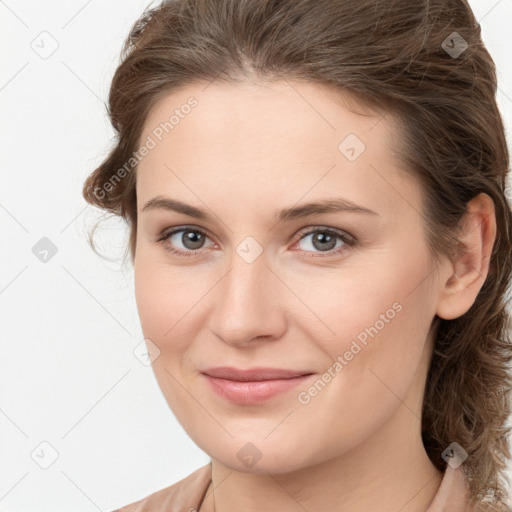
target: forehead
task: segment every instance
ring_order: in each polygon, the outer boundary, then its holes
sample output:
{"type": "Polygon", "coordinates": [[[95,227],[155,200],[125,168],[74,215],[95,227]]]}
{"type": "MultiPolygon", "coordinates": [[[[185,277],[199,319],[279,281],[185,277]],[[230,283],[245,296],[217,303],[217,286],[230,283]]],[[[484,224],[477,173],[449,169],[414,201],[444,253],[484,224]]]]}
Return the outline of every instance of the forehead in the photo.
{"type": "MultiPolygon", "coordinates": [[[[335,91],[323,85],[280,80],[273,82],[254,83],[250,82],[233,83],[223,82],[195,82],[162,97],[151,109],[144,124],[144,135],[153,133],[157,139],[172,137],[176,141],[190,145],[207,144],[213,141],[218,144],[223,135],[241,135],[236,141],[238,146],[243,140],[242,135],[252,135],[271,143],[276,135],[291,141],[298,138],[302,143],[305,137],[313,143],[338,137],[350,129],[362,138],[383,120],[382,116],[364,105],[346,92],[335,91]],[[185,122],[190,117],[193,122],[185,122]],[[265,130],[259,131],[264,126],[265,130]]],[[[380,136],[390,131],[387,126],[382,125],[373,135],[380,136]]],[[[225,140],[225,144],[236,142],[225,140]]],[[[387,124],[393,120],[387,119],[387,124]]]]}
{"type": "Polygon", "coordinates": [[[391,116],[383,116],[359,103],[353,97],[317,84],[283,81],[261,83],[217,83],[197,82],[165,96],[155,104],[146,119],[140,140],[141,144],[151,139],[153,147],[139,163],[137,180],[138,196],[162,194],[162,186],[171,190],[178,187],[191,198],[190,191],[212,192],[210,185],[223,184],[223,193],[235,191],[239,199],[270,194],[282,204],[283,191],[288,199],[296,201],[307,193],[312,200],[317,195],[332,194],[333,188],[353,200],[370,199],[390,208],[397,203],[398,195],[410,195],[406,202],[419,204],[419,191],[408,174],[401,170],[394,151],[397,144],[394,120],[391,116]],[[398,181],[402,190],[395,188],[398,181]]]}

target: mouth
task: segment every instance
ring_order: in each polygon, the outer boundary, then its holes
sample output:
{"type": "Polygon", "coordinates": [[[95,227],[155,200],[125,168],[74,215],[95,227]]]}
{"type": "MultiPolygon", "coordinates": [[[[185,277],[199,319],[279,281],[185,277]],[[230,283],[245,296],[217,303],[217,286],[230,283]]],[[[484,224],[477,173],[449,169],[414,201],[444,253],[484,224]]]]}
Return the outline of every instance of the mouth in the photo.
{"type": "Polygon", "coordinates": [[[315,373],[284,369],[264,368],[255,368],[246,370],[229,367],[219,367],[206,370],[202,372],[214,392],[228,401],[241,405],[248,405],[261,403],[271,398],[291,390],[311,378],[315,373]]]}

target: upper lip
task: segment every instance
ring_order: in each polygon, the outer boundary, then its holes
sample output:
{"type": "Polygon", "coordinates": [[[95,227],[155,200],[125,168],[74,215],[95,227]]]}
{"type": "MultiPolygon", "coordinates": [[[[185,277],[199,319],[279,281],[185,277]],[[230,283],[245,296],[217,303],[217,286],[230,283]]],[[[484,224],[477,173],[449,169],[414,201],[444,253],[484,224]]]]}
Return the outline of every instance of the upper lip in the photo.
{"type": "Polygon", "coordinates": [[[240,369],[232,367],[222,366],[224,367],[216,367],[203,370],[202,373],[213,377],[237,381],[256,381],[278,379],[288,379],[312,374],[314,372],[304,371],[298,371],[287,369],[282,369],[266,367],[258,367],[246,369],[240,369]]]}

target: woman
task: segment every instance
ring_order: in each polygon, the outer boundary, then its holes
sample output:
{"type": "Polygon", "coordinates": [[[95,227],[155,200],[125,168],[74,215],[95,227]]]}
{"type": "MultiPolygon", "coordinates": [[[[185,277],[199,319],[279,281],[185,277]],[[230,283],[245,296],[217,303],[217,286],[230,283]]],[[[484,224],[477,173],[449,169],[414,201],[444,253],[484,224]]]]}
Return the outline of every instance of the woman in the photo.
{"type": "Polygon", "coordinates": [[[83,193],[88,202],[125,218],[131,230],[129,249],[134,268],[138,311],[155,374],[166,400],[186,432],[212,461],[181,481],[125,507],[120,511],[365,510],[416,512],[506,510],[508,446],[512,349],[507,327],[506,293],[512,270],[512,216],[504,190],[509,161],[502,119],[496,104],[496,71],[470,7],[461,0],[375,2],[360,0],[174,0],[146,11],[131,30],[110,90],[109,113],[118,138],[108,158],[87,178],[83,193]]]}

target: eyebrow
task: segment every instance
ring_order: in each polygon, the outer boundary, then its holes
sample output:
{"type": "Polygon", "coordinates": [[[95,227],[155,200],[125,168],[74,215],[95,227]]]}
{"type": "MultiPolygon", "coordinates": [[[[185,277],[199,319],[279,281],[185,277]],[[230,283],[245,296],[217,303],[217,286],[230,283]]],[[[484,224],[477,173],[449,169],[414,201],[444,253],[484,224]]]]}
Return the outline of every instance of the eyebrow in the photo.
{"type": "MultiPolygon", "coordinates": [[[[336,212],[350,212],[374,215],[379,216],[377,212],[344,198],[328,198],[323,200],[307,203],[283,209],[275,213],[274,219],[278,222],[301,218],[316,214],[336,212]]],[[[178,212],[199,219],[206,220],[211,217],[206,210],[172,199],[160,196],[156,196],[148,201],[141,210],[142,212],[159,209],[178,212]]]]}

